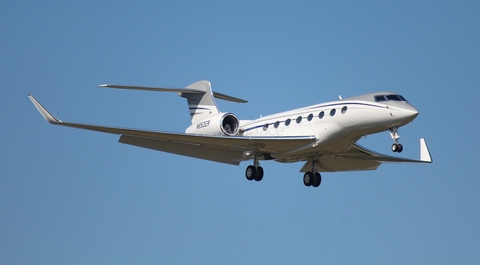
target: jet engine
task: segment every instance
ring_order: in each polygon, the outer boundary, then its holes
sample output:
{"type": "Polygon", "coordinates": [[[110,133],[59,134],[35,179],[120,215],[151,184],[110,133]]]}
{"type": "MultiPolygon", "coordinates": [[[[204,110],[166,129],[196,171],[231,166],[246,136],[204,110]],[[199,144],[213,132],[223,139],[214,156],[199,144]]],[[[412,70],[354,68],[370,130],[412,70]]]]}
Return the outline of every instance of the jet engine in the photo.
{"type": "Polygon", "coordinates": [[[230,113],[217,113],[194,123],[186,129],[185,133],[198,134],[208,135],[215,136],[234,136],[238,134],[239,128],[239,120],[234,114],[230,113]]]}

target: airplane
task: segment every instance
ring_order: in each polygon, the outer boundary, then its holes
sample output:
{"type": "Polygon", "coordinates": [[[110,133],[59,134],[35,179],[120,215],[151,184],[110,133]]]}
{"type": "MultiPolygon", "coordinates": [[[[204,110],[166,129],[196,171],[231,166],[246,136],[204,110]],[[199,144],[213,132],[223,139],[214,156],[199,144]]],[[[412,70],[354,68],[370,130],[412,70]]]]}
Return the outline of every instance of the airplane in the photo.
{"type": "Polygon", "coordinates": [[[31,95],[28,96],[41,115],[51,124],[89,130],[120,135],[119,142],[125,144],[196,158],[228,164],[237,165],[244,161],[254,160],[246,169],[245,175],[248,180],[262,181],[265,172],[260,165],[260,161],[272,160],[283,163],[304,162],[300,172],[304,172],[303,182],[306,187],[319,187],[322,179],[320,172],[333,172],[375,170],[383,163],[432,163],[431,155],[424,138],[420,138],[420,160],[385,155],[369,150],[357,144],[358,140],[368,135],[388,131],[393,141],[391,151],[401,153],[404,146],[398,142],[400,138],[398,129],[414,120],[420,112],[402,96],[393,92],[376,92],[337,100],[265,116],[252,120],[241,120],[233,113],[221,112],[215,100],[218,99],[245,104],[246,100],[211,91],[211,82],[203,80],[182,88],[170,88],[131,86],[104,84],[98,87],[106,88],[127,89],[176,93],[187,100],[191,120],[191,124],[184,133],[179,133],[111,127],[65,122],[55,117],[31,95]]]}

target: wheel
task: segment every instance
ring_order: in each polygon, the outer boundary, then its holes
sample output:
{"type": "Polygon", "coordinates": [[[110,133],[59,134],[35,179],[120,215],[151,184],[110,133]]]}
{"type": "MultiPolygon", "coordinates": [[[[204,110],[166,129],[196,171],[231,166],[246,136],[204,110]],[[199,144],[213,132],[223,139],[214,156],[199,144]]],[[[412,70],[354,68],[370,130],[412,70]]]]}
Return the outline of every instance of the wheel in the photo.
{"type": "Polygon", "coordinates": [[[397,147],[396,152],[401,153],[403,150],[403,145],[402,144],[398,144],[397,147]]]}
{"type": "Polygon", "coordinates": [[[391,147],[393,152],[397,152],[398,148],[398,145],[394,143],[392,146],[393,147],[391,147]]]}
{"type": "Polygon", "coordinates": [[[304,174],[303,181],[305,186],[307,186],[307,187],[312,185],[313,179],[314,177],[312,172],[307,172],[304,174]]]}
{"type": "Polygon", "coordinates": [[[320,173],[316,172],[314,175],[314,180],[312,184],[313,187],[319,187],[321,183],[321,177],[320,173]]]}
{"type": "Polygon", "coordinates": [[[262,167],[258,166],[257,168],[256,166],[256,175],[254,179],[256,180],[254,181],[260,181],[262,180],[264,175],[264,171],[262,167]]]}
{"type": "Polygon", "coordinates": [[[245,176],[246,175],[247,180],[251,180],[250,181],[256,178],[257,173],[255,167],[251,165],[246,168],[245,176]]]}

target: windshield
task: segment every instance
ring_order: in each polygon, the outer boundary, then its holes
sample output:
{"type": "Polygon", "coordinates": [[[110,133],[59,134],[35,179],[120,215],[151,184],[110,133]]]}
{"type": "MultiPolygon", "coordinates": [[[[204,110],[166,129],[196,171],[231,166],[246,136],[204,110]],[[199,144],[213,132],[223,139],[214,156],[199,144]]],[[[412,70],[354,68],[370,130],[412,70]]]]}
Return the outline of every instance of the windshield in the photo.
{"type": "Polygon", "coordinates": [[[376,95],[374,96],[375,102],[390,101],[403,101],[407,102],[407,101],[403,96],[396,94],[390,94],[386,95],[376,95]]]}

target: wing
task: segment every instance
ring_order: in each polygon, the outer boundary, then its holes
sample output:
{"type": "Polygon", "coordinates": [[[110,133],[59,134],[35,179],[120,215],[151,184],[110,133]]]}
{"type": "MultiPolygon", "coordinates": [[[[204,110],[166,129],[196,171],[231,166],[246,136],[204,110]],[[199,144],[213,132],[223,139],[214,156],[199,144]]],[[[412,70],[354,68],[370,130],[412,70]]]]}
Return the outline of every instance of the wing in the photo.
{"type": "MultiPolygon", "coordinates": [[[[369,150],[357,144],[353,145],[348,151],[331,156],[318,159],[318,163],[317,170],[321,172],[359,171],[362,170],[375,170],[383,163],[430,163],[433,161],[424,138],[420,138],[420,160],[402,158],[385,155],[369,150]]],[[[311,171],[312,167],[312,164],[310,160],[302,167],[301,172],[311,171]]]]}
{"type": "Polygon", "coordinates": [[[43,117],[51,124],[95,131],[114,134],[121,135],[119,142],[132,145],[176,154],[198,158],[219,162],[238,165],[242,161],[251,159],[252,153],[262,154],[266,158],[273,153],[284,152],[297,149],[315,143],[315,136],[275,137],[228,137],[186,134],[132,129],[111,127],[83,124],[66,122],[56,118],[31,95],[28,96],[43,117]]]}

